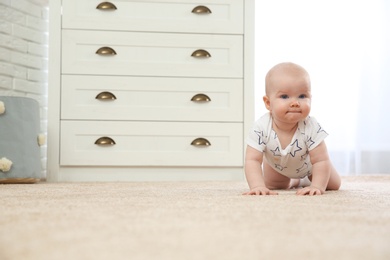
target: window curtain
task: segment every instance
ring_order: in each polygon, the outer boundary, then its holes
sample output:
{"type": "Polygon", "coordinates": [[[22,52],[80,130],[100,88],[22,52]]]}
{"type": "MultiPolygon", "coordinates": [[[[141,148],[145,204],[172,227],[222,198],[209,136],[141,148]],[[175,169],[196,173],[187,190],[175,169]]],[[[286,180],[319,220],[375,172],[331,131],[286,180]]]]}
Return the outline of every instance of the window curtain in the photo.
{"type": "Polygon", "coordinates": [[[264,1],[260,0],[256,3],[255,46],[255,90],[256,118],[266,112],[262,99],[264,92],[264,77],[268,70],[277,63],[287,61],[295,62],[305,67],[311,76],[312,86],[312,116],[316,117],[329,134],[326,141],[332,161],[339,172],[344,175],[390,173],[390,6],[390,2],[385,0],[330,0],[326,1],[314,0],[280,0],[264,1]]]}

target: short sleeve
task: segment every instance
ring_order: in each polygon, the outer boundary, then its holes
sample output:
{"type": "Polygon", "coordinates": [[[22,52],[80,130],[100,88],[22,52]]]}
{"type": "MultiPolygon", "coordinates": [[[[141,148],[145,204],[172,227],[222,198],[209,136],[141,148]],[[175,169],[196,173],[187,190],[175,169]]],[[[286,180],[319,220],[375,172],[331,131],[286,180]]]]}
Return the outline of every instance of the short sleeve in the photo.
{"type": "Polygon", "coordinates": [[[317,147],[328,135],[328,133],[323,128],[317,121],[314,117],[308,117],[305,121],[306,127],[305,125],[306,144],[307,146],[309,151],[310,151],[317,147]]]}
{"type": "Polygon", "coordinates": [[[270,118],[269,114],[266,114],[255,122],[254,125],[250,131],[247,138],[247,145],[261,152],[265,151],[268,139],[268,127],[270,119],[270,118]]]}

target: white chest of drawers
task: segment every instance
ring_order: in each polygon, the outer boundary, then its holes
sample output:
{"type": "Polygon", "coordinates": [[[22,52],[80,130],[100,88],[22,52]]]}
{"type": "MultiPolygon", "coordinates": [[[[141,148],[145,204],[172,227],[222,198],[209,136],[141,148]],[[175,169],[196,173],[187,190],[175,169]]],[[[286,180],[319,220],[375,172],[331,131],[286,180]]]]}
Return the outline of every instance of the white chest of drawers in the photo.
{"type": "Polygon", "coordinates": [[[244,140],[248,129],[253,122],[253,46],[254,0],[210,0],[203,2],[196,0],[114,0],[110,2],[91,0],[52,0],[50,4],[50,29],[48,166],[47,177],[49,181],[101,181],[172,180],[230,180],[243,178],[244,140]]]}

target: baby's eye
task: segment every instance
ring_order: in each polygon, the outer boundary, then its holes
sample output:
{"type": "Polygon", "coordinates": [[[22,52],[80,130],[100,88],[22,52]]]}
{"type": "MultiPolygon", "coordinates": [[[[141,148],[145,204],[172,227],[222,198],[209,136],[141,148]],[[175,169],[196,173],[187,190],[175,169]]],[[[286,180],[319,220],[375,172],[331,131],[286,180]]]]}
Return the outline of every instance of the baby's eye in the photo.
{"type": "Polygon", "coordinates": [[[288,99],[289,98],[288,95],[284,94],[279,97],[283,99],[288,99]]]}
{"type": "Polygon", "coordinates": [[[298,97],[301,99],[303,99],[307,97],[307,95],[306,94],[302,94],[298,97]]]}

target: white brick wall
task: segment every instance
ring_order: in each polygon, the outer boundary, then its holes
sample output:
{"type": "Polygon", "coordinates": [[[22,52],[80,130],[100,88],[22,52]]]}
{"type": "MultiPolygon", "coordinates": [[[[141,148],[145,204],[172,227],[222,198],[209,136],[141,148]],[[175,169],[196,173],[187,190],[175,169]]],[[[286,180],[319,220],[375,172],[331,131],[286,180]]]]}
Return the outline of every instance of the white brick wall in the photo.
{"type": "MultiPolygon", "coordinates": [[[[0,0],[0,96],[22,96],[36,99],[40,103],[41,121],[41,129],[42,133],[46,133],[47,127],[47,78],[48,56],[48,0],[0,0]]],[[[46,145],[41,148],[42,160],[42,167],[45,177],[46,167],[46,145]]]]}

